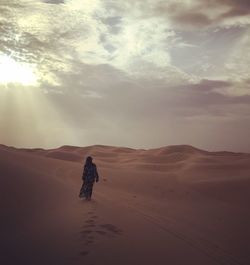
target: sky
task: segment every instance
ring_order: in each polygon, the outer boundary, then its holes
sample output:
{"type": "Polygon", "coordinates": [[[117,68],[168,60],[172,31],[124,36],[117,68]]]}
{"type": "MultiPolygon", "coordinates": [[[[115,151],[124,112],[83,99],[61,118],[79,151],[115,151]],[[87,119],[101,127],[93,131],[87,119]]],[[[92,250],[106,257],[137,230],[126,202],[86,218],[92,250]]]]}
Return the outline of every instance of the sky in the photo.
{"type": "Polygon", "coordinates": [[[244,0],[75,0],[0,0],[0,143],[17,147],[32,147],[53,148],[63,145],[88,146],[97,144],[138,148],[155,148],[170,145],[186,144],[211,151],[224,150],[250,153],[250,0],[244,0]]]}

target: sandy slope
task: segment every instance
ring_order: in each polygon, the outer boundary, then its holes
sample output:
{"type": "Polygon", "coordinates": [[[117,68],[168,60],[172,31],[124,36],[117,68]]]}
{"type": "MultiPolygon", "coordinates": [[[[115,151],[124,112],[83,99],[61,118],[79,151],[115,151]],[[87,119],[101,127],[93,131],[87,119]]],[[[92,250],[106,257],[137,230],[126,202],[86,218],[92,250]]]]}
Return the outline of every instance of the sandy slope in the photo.
{"type": "Polygon", "coordinates": [[[250,214],[248,208],[250,196],[250,154],[223,152],[208,152],[191,147],[182,145],[165,147],[157,149],[143,150],[103,146],[95,146],[82,148],[66,146],[53,150],[36,149],[32,150],[20,150],[0,145],[1,243],[0,264],[32,264],[36,265],[83,264],[93,265],[98,264],[169,264],[173,265],[192,264],[204,265],[223,264],[250,264],[249,230],[250,214]],[[89,154],[93,155],[102,179],[95,187],[93,201],[89,203],[79,199],[78,194],[81,183],[82,160],[89,154]]]}

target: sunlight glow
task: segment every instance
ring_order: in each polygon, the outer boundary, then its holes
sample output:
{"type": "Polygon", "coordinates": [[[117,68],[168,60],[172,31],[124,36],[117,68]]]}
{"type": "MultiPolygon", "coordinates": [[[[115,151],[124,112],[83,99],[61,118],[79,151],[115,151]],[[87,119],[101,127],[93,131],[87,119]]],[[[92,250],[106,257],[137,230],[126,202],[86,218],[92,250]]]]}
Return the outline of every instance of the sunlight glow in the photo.
{"type": "Polygon", "coordinates": [[[0,55],[0,83],[4,84],[13,83],[18,83],[24,85],[36,85],[37,83],[37,78],[34,72],[34,67],[31,65],[27,63],[19,62],[10,57],[6,55],[0,55]]]}

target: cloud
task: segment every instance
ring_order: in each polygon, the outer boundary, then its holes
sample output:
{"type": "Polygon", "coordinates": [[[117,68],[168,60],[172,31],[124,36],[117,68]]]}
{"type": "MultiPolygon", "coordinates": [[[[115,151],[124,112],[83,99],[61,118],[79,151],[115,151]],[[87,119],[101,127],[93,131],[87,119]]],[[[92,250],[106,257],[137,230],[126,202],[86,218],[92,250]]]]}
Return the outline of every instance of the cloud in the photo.
{"type": "Polygon", "coordinates": [[[202,27],[208,25],[212,23],[212,21],[209,17],[204,14],[193,12],[194,13],[189,12],[191,13],[181,13],[177,14],[171,18],[175,21],[183,25],[194,25],[198,27],[200,26],[202,27]]]}
{"type": "MultiPolygon", "coordinates": [[[[203,142],[202,146],[218,148],[222,146],[218,139],[222,139],[222,132],[233,131],[232,126],[237,124],[238,132],[232,132],[231,141],[227,146],[236,146],[234,139],[242,126],[247,130],[244,126],[249,121],[250,101],[250,95],[239,96],[227,95],[224,90],[236,86],[232,82],[220,80],[202,80],[197,83],[188,82],[175,86],[160,82],[156,79],[149,82],[148,80],[129,77],[109,66],[103,65],[89,70],[87,65],[78,75],[71,78],[62,77],[65,90],[64,94],[51,93],[47,94],[48,99],[63,117],[65,122],[79,134],[82,132],[79,142],[87,140],[88,142],[134,146],[150,146],[188,142],[197,145],[203,142]],[[98,97],[85,97],[91,87],[98,97]],[[212,128],[217,132],[217,138],[210,139],[208,135],[214,135],[212,128]],[[201,139],[200,143],[197,138],[201,139]]],[[[238,144],[238,148],[246,146],[238,144]]]]}
{"type": "MultiPolygon", "coordinates": [[[[245,11],[244,14],[250,13],[250,4],[248,0],[222,0],[216,1],[214,0],[214,3],[215,5],[218,4],[229,6],[231,8],[230,11],[234,10],[236,11],[245,11]]],[[[241,13],[239,14],[236,12],[235,16],[236,15],[242,15],[241,13]]],[[[234,15],[233,12],[232,15],[234,15]]]]}
{"type": "Polygon", "coordinates": [[[165,17],[171,24],[174,28],[197,29],[204,28],[202,29],[217,27],[235,26],[236,25],[241,26],[250,24],[250,20],[249,1],[219,0],[220,1],[214,0],[210,1],[200,0],[194,0],[190,1],[155,1],[154,8],[147,12],[151,16],[153,15],[165,17]]]}
{"type": "MultiPolygon", "coordinates": [[[[0,0],[0,50],[15,61],[32,66],[38,78],[37,91],[27,94],[30,100],[33,96],[37,106],[31,104],[24,110],[24,114],[37,113],[32,124],[36,127],[31,144],[43,145],[50,146],[68,143],[78,145],[101,143],[145,147],[187,142],[205,148],[210,146],[219,147],[224,135],[232,132],[228,143],[224,142],[224,146],[237,147],[236,135],[242,136],[249,118],[249,46],[248,28],[249,22],[247,1],[209,1],[193,0],[189,1],[131,0],[124,1],[84,0],[46,1],[34,0],[6,1],[0,0]],[[54,123],[49,123],[50,139],[47,143],[43,141],[47,136],[43,125],[47,123],[44,118],[51,115],[46,109],[51,111],[54,123]],[[56,134],[61,130],[67,132],[65,138],[56,139],[56,134]],[[216,135],[221,135],[216,141],[216,135]]],[[[26,127],[19,124],[13,101],[9,105],[7,113],[16,117],[6,126],[5,135],[21,126],[24,134],[26,127]]],[[[17,90],[21,100],[25,98],[17,88],[10,90],[12,85],[7,85],[7,90],[1,87],[1,95],[16,99],[15,94],[17,90]]],[[[25,137],[18,144],[27,144],[30,137],[25,137]]],[[[2,116],[3,128],[7,118],[2,116]]]]}
{"type": "MultiPolygon", "coordinates": [[[[227,54],[213,45],[218,43],[218,35],[222,33],[221,29],[212,44],[206,45],[208,34],[212,39],[213,33],[209,32],[206,36],[199,32],[187,41],[182,32],[190,26],[196,26],[200,28],[216,22],[218,18],[213,18],[212,14],[217,17],[222,12],[220,8],[214,13],[215,6],[222,6],[226,4],[212,2],[207,8],[200,8],[206,3],[202,1],[190,1],[188,5],[181,2],[171,1],[165,3],[156,0],[153,4],[147,5],[151,2],[135,1],[135,7],[132,6],[132,1],[121,2],[89,1],[68,0],[62,5],[50,5],[34,0],[29,2],[21,1],[22,8],[13,5],[5,17],[12,21],[7,28],[2,29],[2,38],[0,44],[5,51],[22,60],[29,60],[35,63],[39,61],[38,68],[43,73],[40,77],[50,76],[47,81],[57,83],[57,77],[50,74],[56,69],[60,71],[71,71],[69,61],[79,61],[89,64],[108,64],[133,75],[158,76],[162,78],[164,72],[166,79],[172,76],[176,79],[181,78],[194,78],[194,76],[188,77],[187,74],[192,74],[204,77],[211,71],[218,71],[213,65],[214,59],[223,62],[220,57],[227,54]],[[187,55],[195,53],[199,56],[196,65],[188,63],[186,68],[181,57],[181,64],[173,58],[172,50],[177,50],[177,54],[181,54],[180,47],[185,47],[187,55]],[[205,54],[210,49],[221,52],[216,54],[205,54]],[[198,63],[203,58],[196,52],[200,49],[204,59],[198,63]],[[198,37],[198,42],[192,44],[193,40],[198,37]],[[183,28],[181,32],[178,24],[183,28]]],[[[235,35],[228,43],[224,38],[223,45],[227,45],[237,39],[235,35]]],[[[3,2],[1,6],[8,6],[7,2],[3,2]]]]}
{"type": "Polygon", "coordinates": [[[61,4],[65,3],[64,0],[41,0],[45,3],[52,4],[61,4]]]}
{"type": "MultiPolygon", "coordinates": [[[[164,71],[167,78],[171,75],[180,76],[182,74],[184,79],[185,73],[171,65],[170,48],[178,44],[178,38],[173,30],[169,28],[163,19],[155,17],[145,19],[141,18],[135,18],[123,12],[119,12],[119,8],[116,6],[109,10],[107,4],[103,1],[86,1],[84,6],[81,1],[67,1],[62,5],[49,5],[35,1],[29,2],[23,2],[23,9],[14,6],[8,14],[13,21],[9,29],[5,31],[6,37],[1,39],[2,46],[17,59],[22,50],[22,58],[19,60],[30,60],[30,62],[39,62],[37,66],[42,74],[41,77],[50,76],[47,80],[49,82],[57,82],[56,77],[52,77],[51,73],[57,68],[61,71],[65,69],[69,70],[70,61],[79,61],[89,64],[109,64],[128,73],[148,76],[160,74],[161,77],[164,71]],[[118,15],[112,14],[117,11],[118,15]]],[[[122,3],[122,7],[127,6],[122,3]]]]}
{"type": "MultiPolygon", "coordinates": [[[[235,89],[241,84],[230,81],[222,80],[213,80],[203,79],[198,82],[194,82],[187,80],[178,83],[156,78],[145,79],[145,77],[131,76],[108,65],[91,66],[82,64],[78,64],[77,68],[79,71],[72,74],[60,75],[60,90],[64,93],[57,95],[55,86],[54,91],[56,92],[47,94],[62,112],[64,117],[68,117],[69,121],[76,120],[75,125],[82,124],[80,121],[85,115],[89,115],[97,117],[104,121],[113,120],[117,122],[119,118],[125,122],[129,121],[131,116],[135,120],[145,121],[150,118],[169,116],[173,119],[175,117],[209,116],[217,118],[218,109],[221,116],[227,116],[229,108],[233,106],[246,106],[250,105],[250,95],[246,94],[238,95],[231,93],[231,90],[235,89]]],[[[47,89],[52,92],[53,86],[47,89]]]]}

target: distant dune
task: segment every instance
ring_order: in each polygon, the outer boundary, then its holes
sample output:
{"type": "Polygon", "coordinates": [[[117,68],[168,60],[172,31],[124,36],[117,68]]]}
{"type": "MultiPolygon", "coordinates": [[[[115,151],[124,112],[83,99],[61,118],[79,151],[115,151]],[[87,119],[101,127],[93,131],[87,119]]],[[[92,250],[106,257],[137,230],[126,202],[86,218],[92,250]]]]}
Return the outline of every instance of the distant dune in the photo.
{"type": "Polygon", "coordinates": [[[250,199],[250,154],[227,152],[209,152],[186,145],[178,145],[146,150],[97,145],[85,147],[63,146],[56,149],[19,149],[0,145],[1,243],[0,264],[25,264],[39,265],[86,264],[93,265],[102,264],[113,265],[163,264],[180,265],[184,264],[211,265],[221,264],[229,265],[250,264],[250,233],[248,228],[250,221],[249,203],[250,199]],[[93,156],[101,178],[94,188],[94,200],[90,203],[78,199],[83,163],[87,155],[93,156]]]}

